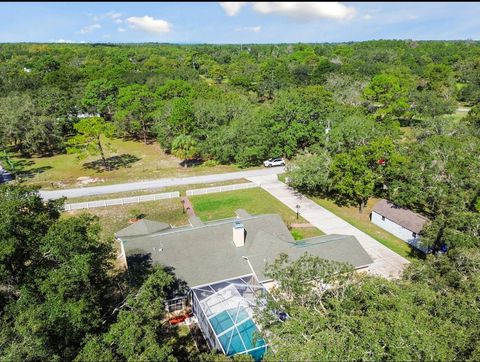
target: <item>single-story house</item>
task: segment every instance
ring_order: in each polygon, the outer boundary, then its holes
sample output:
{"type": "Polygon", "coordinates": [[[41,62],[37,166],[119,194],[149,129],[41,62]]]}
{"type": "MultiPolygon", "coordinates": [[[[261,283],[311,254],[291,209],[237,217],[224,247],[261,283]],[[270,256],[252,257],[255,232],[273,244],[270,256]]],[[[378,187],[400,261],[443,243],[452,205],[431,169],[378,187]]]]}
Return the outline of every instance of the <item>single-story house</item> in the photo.
{"type": "Polygon", "coordinates": [[[371,214],[371,221],[376,225],[403,240],[415,248],[425,253],[429,252],[429,248],[423,245],[420,240],[420,234],[429,219],[424,216],[402,207],[398,206],[387,200],[381,199],[374,207],[371,214]]]}
{"type": "Polygon", "coordinates": [[[351,264],[356,269],[366,269],[373,261],[354,236],[340,235],[328,235],[295,241],[287,227],[278,214],[268,214],[252,216],[243,210],[237,210],[237,217],[204,223],[198,218],[191,219],[191,225],[173,228],[167,224],[144,220],[139,221],[116,233],[116,237],[121,241],[122,252],[128,265],[134,260],[147,256],[151,263],[162,265],[173,271],[176,277],[188,285],[188,298],[176,298],[168,302],[169,310],[181,309],[188,300],[201,330],[212,349],[216,349],[230,356],[243,353],[250,353],[257,361],[266,352],[267,344],[263,339],[254,338],[258,329],[253,319],[253,310],[273,281],[265,275],[266,264],[272,262],[282,253],[288,254],[290,260],[296,260],[306,253],[328,259],[351,264]]]}

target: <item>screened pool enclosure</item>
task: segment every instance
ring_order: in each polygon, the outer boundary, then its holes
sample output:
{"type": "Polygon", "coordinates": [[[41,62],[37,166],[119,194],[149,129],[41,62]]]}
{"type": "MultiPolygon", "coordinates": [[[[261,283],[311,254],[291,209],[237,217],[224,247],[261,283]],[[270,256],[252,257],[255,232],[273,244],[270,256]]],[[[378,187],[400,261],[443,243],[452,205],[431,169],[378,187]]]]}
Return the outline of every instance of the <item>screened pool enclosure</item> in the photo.
{"type": "Polygon", "coordinates": [[[228,356],[239,354],[248,353],[258,362],[267,350],[267,345],[253,319],[253,311],[256,306],[261,307],[264,302],[266,290],[256,279],[253,275],[242,277],[198,287],[192,288],[192,307],[204,336],[212,348],[221,351],[228,356]]]}

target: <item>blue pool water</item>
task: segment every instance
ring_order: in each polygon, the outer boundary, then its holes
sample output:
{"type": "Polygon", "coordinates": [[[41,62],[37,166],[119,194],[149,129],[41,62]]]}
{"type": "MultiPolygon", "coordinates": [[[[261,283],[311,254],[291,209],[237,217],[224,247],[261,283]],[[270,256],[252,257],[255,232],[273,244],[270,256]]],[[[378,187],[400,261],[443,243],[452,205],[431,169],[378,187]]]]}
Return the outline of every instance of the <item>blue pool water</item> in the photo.
{"type": "Polygon", "coordinates": [[[252,319],[248,318],[248,314],[242,307],[238,310],[236,309],[226,310],[211,318],[210,321],[214,330],[217,335],[224,333],[223,335],[219,336],[219,340],[227,355],[229,356],[247,351],[252,349],[256,349],[248,352],[256,361],[260,361],[266,351],[266,344],[264,339],[260,337],[257,326],[255,324],[252,319]],[[235,327],[234,326],[234,321],[242,322],[235,327]]]}

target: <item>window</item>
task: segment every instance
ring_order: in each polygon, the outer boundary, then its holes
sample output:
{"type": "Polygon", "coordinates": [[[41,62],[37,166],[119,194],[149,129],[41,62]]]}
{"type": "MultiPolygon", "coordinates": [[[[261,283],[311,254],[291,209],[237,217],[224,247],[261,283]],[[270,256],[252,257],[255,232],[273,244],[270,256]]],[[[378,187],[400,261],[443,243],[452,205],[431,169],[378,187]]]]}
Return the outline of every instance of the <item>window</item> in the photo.
{"type": "Polygon", "coordinates": [[[385,216],[382,216],[382,221],[385,221],[385,216]]]}
{"type": "Polygon", "coordinates": [[[412,232],[412,237],[415,238],[417,237],[417,234],[414,232],[412,232]]]}
{"type": "Polygon", "coordinates": [[[184,302],[186,298],[184,297],[178,297],[180,298],[176,298],[168,300],[167,300],[166,304],[166,308],[168,312],[173,312],[177,311],[182,310],[185,306],[184,302]]]}

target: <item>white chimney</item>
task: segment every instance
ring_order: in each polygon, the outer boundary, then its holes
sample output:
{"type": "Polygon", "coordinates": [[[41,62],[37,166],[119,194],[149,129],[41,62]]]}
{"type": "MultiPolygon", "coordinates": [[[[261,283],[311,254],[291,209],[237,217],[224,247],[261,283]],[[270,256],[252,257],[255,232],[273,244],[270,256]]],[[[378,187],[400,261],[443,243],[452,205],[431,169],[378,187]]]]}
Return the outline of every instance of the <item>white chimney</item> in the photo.
{"type": "Polygon", "coordinates": [[[241,247],[245,245],[245,230],[243,224],[239,222],[235,222],[233,226],[233,240],[236,247],[241,247]]]}

